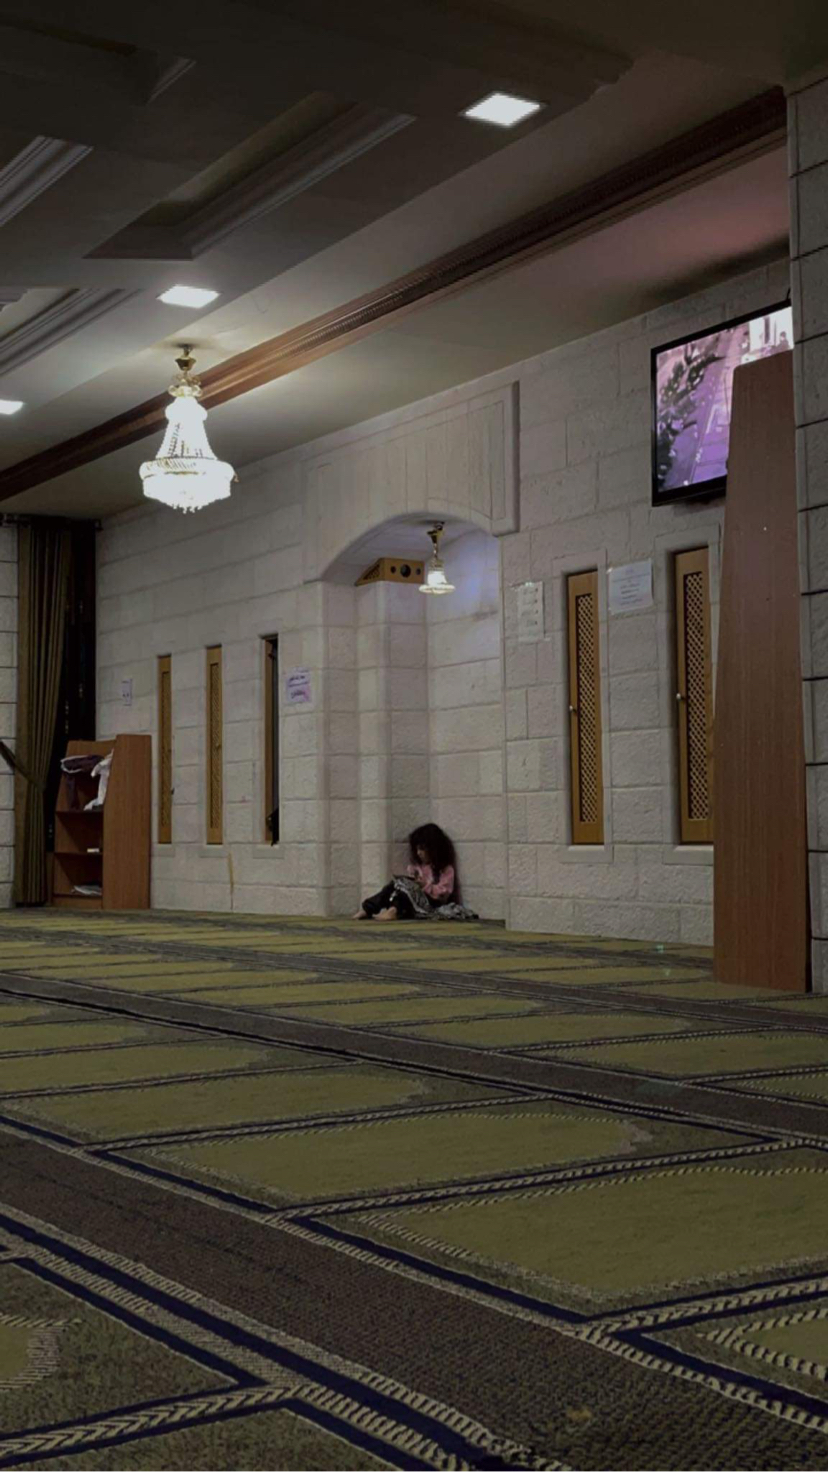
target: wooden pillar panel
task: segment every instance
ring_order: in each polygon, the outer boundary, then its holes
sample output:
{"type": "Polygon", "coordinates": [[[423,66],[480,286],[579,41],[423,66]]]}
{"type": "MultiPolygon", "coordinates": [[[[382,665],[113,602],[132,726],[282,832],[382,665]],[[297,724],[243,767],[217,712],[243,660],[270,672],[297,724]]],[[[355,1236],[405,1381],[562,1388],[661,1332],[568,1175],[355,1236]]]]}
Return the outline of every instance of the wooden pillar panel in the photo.
{"type": "Polygon", "coordinates": [[[808,918],[804,748],[801,703],[799,594],[792,355],[784,352],[742,367],[735,371],[724,539],[714,745],[716,836],[715,883],[715,963],[717,979],[729,983],[803,991],[808,983],[808,918]]]}

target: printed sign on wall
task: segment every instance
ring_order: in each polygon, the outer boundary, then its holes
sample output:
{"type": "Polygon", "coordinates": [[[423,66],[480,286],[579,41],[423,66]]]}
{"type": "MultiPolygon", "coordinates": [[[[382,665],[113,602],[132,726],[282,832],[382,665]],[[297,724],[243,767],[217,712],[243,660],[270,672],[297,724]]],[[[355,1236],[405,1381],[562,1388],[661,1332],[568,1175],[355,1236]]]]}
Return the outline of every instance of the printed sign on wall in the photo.
{"type": "Polygon", "coordinates": [[[517,587],[518,643],[533,642],[544,638],[544,612],[543,583],[528,581],[517,587]]]}
{"type": "Polygon", "coordinates": [[[312,675],[308,668],[303,667],[293,669],[287,672],[285,678],[285,693],[286,703],[292,706],[312,704],[313,698],[312,675]]]}
{"type": "Polygon", "coordinates": [[[648,560],[610,568],[608,573],[609,587],[608,607],[610,616],[650,608],[653,603],[653,589],[652,560],[648,560]]]}

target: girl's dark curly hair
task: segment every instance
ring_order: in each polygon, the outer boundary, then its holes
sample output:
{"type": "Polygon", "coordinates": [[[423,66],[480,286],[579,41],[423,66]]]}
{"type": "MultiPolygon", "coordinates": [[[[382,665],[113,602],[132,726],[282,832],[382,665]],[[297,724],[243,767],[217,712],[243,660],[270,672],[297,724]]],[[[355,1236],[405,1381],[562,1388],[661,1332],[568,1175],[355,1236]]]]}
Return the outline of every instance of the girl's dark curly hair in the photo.
{"type": "Polygon", "coordinates": [[[417,828],[411,832],[408,839],[412,864],[419,862],[418,850],[423,849],[436,875],[438,875],[450,865],[456,869],[456,857],[454,845],[446,833],[437,824],[429,823],[417,828]]]}

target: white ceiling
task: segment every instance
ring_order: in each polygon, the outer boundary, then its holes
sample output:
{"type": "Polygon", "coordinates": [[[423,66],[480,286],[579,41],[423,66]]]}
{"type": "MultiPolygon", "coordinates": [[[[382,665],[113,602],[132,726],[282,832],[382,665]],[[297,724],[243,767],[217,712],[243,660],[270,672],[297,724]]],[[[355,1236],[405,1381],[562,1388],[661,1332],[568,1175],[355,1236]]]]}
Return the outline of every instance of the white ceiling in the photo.
{"type": "MultiPolygon", "coordinates": [[[[236,495],[244,495],[243,466],[493,371],[656,306],[747,267],[784,254],[787,231],[786,158],[781,149],[602,231],[411,316],[396,325],[210,411],[208,428],[214,450],[241,472],[236,495]]],[[[100,516],[140,501],[139,464],[154,451],[156,435],[9,500],[4,509],[100,516]]],[[[157,369],[166,374],[167,361],[161,356],[157,369]]]]}
{"type": "MultiPolygon", "coordinates": [[[[0,313],[0,397],[25,399],[24,411],[0,422],[0,468],[13,465],[162,391],[169,379],[173,344],[194,342],[201,369],[328,311],[692,128],[828,55],[827,14],[806,0],[754,10],[741,0],[724,14],[707,2],[680,16],[648,0],[582,0],[576,35],[561,0],[512,0],[511,5],[409,0],[392,7],[369,0],[296,0],[283,4],[173,0],[119,8],[99,0],[32,0],[0,27],[0,302],[19,296],[0,313]],[[547,107],[509,134],[461,118],[459,109],[498,85],[543,98],[547,107]],[[177,280],[221,290],[216,308],[201,314],[165,307],[156,296],[177,280]],[[63,140],[45,150],[35,139],[63,140]]],[[[443,303],[211,412],[213,445],[237,466],[478,375],[656,304],[703,281],[783,251],[788,223],[784,158],[777,152],[443,303]]],[[[3,509],[102,515],[138,500],[135,467],[151,450],[148,441],[3,503],[3,509]]]]}

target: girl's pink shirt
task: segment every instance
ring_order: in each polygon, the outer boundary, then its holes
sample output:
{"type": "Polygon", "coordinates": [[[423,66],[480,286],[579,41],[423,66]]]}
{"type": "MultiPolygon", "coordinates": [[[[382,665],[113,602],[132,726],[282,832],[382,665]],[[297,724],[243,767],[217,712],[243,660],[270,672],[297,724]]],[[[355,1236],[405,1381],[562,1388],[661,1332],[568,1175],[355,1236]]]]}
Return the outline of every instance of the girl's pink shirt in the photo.
{"type": "Polygon", "coordinates": [[[435,878],[434,871],[429,864],[409,864],[407,871],[408,876],[418,881],[425,894],[432,900],[437,902],[449,899],[455,890],[455,872],[453,866],[449,865],[435,878]]]}

